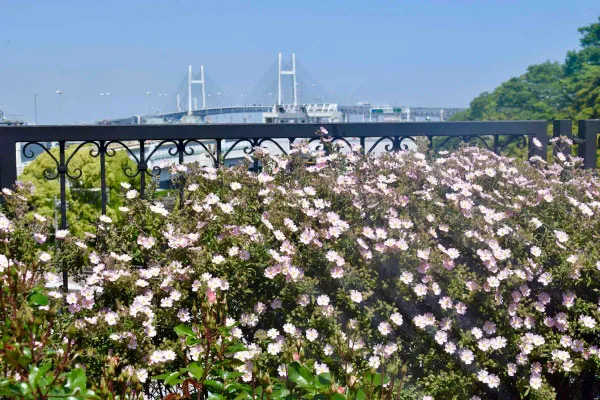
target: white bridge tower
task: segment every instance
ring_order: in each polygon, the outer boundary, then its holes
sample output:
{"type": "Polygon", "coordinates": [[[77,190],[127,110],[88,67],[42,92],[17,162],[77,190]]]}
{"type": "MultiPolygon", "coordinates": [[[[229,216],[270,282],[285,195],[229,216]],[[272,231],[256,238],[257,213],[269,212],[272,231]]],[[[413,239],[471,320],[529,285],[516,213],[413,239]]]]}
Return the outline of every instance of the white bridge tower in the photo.
{"type": "MultiPolygon", "coordinates": [[[[205,84],[204,71],[204,67],[202,64],[201,67],[200,80],[194,80],[192,74],[192,65],[189,65],[188,72],[188,116],[191,116],[193,111],[192,104],[192,84],[200,84],[202,87],[202,109],[206,108],[205,84]]],[[[195,104],[196,109],[198,104],[195,104]]]]}
{"type": "Polygon", "coordinates": [[[297,91],[296,72],[295,54],[292,53],[292,70],[282,70],[282,54],[283,53],[279,52],[278,57],[278,100],[277,104],[280,105],[282,104],[282,84],[281,79],[282,75],[292,75],[293,103],[294,107],[298,105],[297,91]]]}

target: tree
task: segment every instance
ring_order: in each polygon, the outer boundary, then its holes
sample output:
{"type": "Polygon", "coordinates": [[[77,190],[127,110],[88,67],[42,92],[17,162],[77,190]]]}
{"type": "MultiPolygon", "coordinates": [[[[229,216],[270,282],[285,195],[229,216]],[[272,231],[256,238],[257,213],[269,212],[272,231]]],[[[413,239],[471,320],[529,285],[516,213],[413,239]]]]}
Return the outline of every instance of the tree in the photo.
{"type": "Polygon", "coordinates": [[[574,95],[572,103],[569,108],[570,117],[576,120],[583,119],[595,119],[600,118],[600,66],[589,65],[585,65],[579,73],[570,78],[568,83],[573,91],[574,95]]]}
{"type": "MultiPolygon", "coordinates": [[[[101,210],[100,173],[100,160],[91,156],[90,151],[96,149],[90,145],[86,145],[79,149],[69,163],[69,173],[73,176],[77,176],[80,168],[81,174],[78,180],[67,178],[67,188],[66,197],[68,206],[67,215],[70,230],[74,233],[80,234],[86,231],[91,231],[91,224],[98,216],[101,210]]],[[[36,188],[33,203],[38,213],[50,218],[60,218],[59,211],[55,205],[55,201],[60,198],[59,179],[49,180],[44,177],[44,170],[51,174],[56,174],[56,162],[44,151],[35,160],[25,167],[19,180],[32,182],[36,188]]],[[[129,167],[133,172],[135,165],[125,151],[116,151],[114,157],[106,157],[106,178],[108,201],[106,214],[113,218],[118,218],[117,209],[122,203],[118,193],[121,182],[133,182],[133,180],[125,175],[123,169],[129,167]]],[[[66,149],[66,160],[76,151],[77,145],[73,145],[66,149]]],[[[49,150],[57,160],[59,156],[57,147],[49,150]]]]}
{"type": "Polygon", "coordinates": [[[577,51],[571,51],[567,53],[567,57],[565,63],[565,74],[568,76],[572,76],[582,71],[585,65],[600,65],[600,17],[598,18],[599,22],[577,29],[583,36],[580,40],[580,44],[583,50],[577,51]]]}
{"type": "Polygon", "coordinates": [[[551,119],[558,114],[565,114],[570,99],[561,80],[564,76],[563,67],[557,62],[548,62],[529,66],[526,73],[518,77],[514,77],[503,83],[492,92],[485,92],[475,98],[467,111],[454,116],[453,120],[514,120],[551,119]]]}

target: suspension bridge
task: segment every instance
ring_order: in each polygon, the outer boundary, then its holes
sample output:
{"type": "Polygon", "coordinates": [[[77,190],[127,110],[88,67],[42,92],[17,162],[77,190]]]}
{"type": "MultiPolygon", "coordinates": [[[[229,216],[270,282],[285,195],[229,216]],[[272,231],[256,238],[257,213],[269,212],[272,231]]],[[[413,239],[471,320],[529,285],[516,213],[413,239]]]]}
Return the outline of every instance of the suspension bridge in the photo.
{"type": "Polygon", "coordinates": [[[237,114],[243,116],[244,121],[252,115],[262,114],[262,121],[269,123],[298,122],[339,122],[360,121],[367,122],[390,121],[442,121],[463,110],[459,108],[423,107],[409,107],[398,105],[378,105],[362,102],[352,105],[340,105],[335,100],[318,81],[314,79],[292,54],[290,60],[285,61],[281,52],[277,60],[248,94],[237,97],[222,90],[215,80],[205,71],[204,64],[196,74],[190,64],[186,75],[181,80],[175,92],[170,95],[161,112],[102,121],[105,124],[150,124],[173,123],[211,123],[220,116],[237,114]]]}

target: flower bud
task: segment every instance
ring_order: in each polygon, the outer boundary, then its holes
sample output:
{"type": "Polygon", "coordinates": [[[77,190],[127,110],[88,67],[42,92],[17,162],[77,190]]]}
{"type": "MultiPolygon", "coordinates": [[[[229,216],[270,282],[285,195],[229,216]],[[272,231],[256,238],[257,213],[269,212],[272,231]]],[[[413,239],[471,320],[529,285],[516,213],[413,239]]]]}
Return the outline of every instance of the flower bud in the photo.
{"type": "Polygon", "coordinates": [[[77,329],[75,325],[76,324],[71,324],[68,329],[67,332],[67,334],[69,338],[73,338],[77,333],[77,329]]]}
{"type": "Polygon", "coordinates": [[[271,381],[270,382],[270,377],[268,373],[264,373],[262,377],[262,380],[264,384],[270,385],[271,381]]]}
{"type": "Polygon", "coordinates": [[[401,375],[404,376],[407,374],[407,366],[405,363],[401,368],[401,375]]]}
{"type": "Polygon", "coordinates": [[[356,376],[352,375],[349,378],[349,385],[353,390],[357,389],[358,380],[356,376]]]}

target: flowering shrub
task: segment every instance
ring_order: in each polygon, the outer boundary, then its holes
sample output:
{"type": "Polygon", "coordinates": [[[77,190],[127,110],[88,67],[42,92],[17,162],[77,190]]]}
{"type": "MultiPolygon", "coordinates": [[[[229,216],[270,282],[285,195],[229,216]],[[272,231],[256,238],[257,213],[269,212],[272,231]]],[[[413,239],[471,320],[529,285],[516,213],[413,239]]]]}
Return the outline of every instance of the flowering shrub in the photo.
{"type": "MultiPolygon", "coordinates": [[[[175,398],[210,396],[217,398],[437,398],[574,398],[598,373],[599,359],[598,340],[600,252],[600,181],[576,169],[570,159],[561,164],[531,165],[472,147],[431,159],[418,152],[400,152],[377,157],[362,157],[357,151],[314,153],[301,143],[289,158],[271,155],[264,149],[256,149],[263,171],[250,174],[245,166],[219,170],[191,165],[174,167],[175,180],[183,189],[183,201],[170,211],[156,201],[142,199],[127,183],[123,185],[124,204],[118,221],[101,216],[95,233],[80,238],[56,231],[59,252],[45,249],[50,267],[64,265],[86,268],[81,289],[67,294],[61,321],[72,323],[79,359],[96,391],[137,393],[157,390],[152,375],[165,384],[160,395],[175,398]],[[110,356],[112,371],[106,371],[106,359],[110,356]]],[[[60,280],[48,270],[46,283],[60,280]]]]}
{"type": "Polygon", "coordinates": [[[35,400],[39,399],[60,398],[99,399],[87,386],[84,369],[73,365],[77,355],[72,351],[75,343],[76,330],[59,316],[61,305],[56,299],[62,295],[54,290],[45,291],[41,285],[44,280],[48,289],[56,286],[55,275],[50,273],[43,280],[43,275],[49,268],[45,266],[52,259],[45,244],[48,228],[45,217],[35,214],[29,221],[26,216],[27,207],[26,196],[31,194],[31,187],[23,186],[15,194],[6,190],[5,200],[9,213],[0,213],[0,299],[0,362],[4,375],[0,378],[0,396],[35,400]]]}

